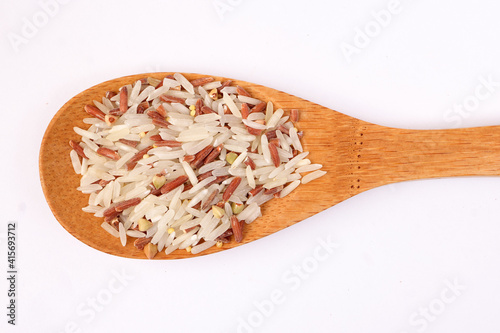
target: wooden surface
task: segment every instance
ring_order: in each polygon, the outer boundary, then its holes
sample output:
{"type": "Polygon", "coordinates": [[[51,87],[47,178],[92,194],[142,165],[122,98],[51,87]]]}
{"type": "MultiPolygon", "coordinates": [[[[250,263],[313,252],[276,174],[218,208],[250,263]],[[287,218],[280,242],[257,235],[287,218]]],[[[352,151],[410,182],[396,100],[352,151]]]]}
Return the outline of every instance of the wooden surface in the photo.
{"type": "MultiPolygon", "coordinates": [[[[198,255],[204,255],[232,248],[261,238],[290,226],[357,194],[375,187],[396,182],[424,178],[479,175],[498,175],[500,163],[500,126],[445,130],[409,130],[384,127],[359,120],[286,93],[247,82],[233,80],[256,98],[274,103],[275,109],[282,108],[286,111],[296,108],[301,110],[298,128],[304,131],[303,145],[313,163],[322,163],[327,174],[321,178],[299,187],[284,199],[274,199],[263,206],[263,216],[251,224],[246,226],[243,243],[239,244],[232,242],[220,249],[213,247],[198,255]]],[[[82,242],[103,252],[124,257],[144,259],[144,253],[133,247],[130,236],[126,247],[122,247],[119,240],[110,235],[99,226],[103,220],[81,210],[88,203],[88,195],[77,192],[80,176],[74,173],[69,156],[70,148],[67,142],[71,139],[80,141],[79,136],[72,130],[74,126],[87,128],[82,119],[88,117],[83,108],[85,104],[91,104],[93,99],[100,100],[107,90],[113,90],[144,77],[162,78],[171,73],[149,73],[129,76],[101,83],[79,94],[66,103],[53,118],[46,131],[41,145],[39,165],[41,182],[46,199],[55,217],[66,230],[82,242]]],[[[183,250],[178,250],[167,256],[162,251],[154,259],[181,259],[195,256],[183,250]]],[[[197,74],[184,74],[189,80],[204,76],[197,74]]],[[[216,80],[226,80],[217,76],[216,80]]]]}

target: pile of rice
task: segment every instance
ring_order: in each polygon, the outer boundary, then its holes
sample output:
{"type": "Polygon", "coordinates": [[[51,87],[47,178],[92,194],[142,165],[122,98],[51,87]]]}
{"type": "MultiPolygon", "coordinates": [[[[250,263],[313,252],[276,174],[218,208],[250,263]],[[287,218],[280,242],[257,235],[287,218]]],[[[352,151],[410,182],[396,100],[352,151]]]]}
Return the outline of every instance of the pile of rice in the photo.
{"type": "Polygon", "coordinates": [[[300,142],[303,133],[297,131],[296,123],[299,119],[299,110],[291,110],[287,116],[282,109],[274,110],[273,104],[253,98],[241,87],[231,85],[231,81],[220,82],[208,77],[188,81],[183,75],[176,73],[161,80],[146,78],[120,88],[119,92],[108,92],[101,102],[93,101],[94,105],[86,105],[84,110],[93,117],[83,119],[89,129],[73,128],[81,137],[81,142],[70,141],[70,156],[75,172],[82,175],[78,190],[89,195],[89,206],[82,208],[97,217],[104,217],[102,227],[113,236],[119,238],[124,247],[130,240],[151,259],[161,250],[168,254],[179,248],[195,254],[214,246],[221,247],[233,236],[235,241],[242,242],[244,225],[251,223],[261,215],[261,205],[273,198],[284,198],[301,183],[306,183],[325,174],[320,164],[311,164],[300,142]]]}

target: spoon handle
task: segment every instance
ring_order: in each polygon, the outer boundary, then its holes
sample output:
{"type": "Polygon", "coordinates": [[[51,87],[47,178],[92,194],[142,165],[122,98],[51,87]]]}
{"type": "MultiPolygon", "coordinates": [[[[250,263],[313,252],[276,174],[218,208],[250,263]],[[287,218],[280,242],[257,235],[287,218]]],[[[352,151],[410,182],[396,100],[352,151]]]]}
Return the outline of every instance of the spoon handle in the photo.
{"type": "Polygon", "coordinates": [[[500,126],[494,126],[439,130],[413,130],[389,128],[371,124],[364,124],[359,127],[354,145],[357,149],[357,174],[364,179],[365,184],[371,183],[372,187],[395,182],[425,178],[447,177],[456,176],[500,175],[500,126]]]}

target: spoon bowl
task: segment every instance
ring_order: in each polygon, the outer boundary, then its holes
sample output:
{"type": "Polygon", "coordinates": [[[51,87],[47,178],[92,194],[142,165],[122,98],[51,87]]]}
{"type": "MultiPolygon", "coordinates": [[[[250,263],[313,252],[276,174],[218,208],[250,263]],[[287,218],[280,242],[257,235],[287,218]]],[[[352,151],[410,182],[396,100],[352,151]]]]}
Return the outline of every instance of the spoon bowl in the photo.
{"type": "MultiPolygon", "coordinates": [[[[158,253],[154,259],[179,259],[205,255],[233,248],[256,240],[281,230],[316,214],[364,191],[395,182],[425,178],[480,175],[500,175],[500,126],[439,130],[413,130],[385,127],[360,120],[300,98],[274,89],[247,82],[230,79],[236,84],[241,86],[255,98],[265,101],[272,101],[276,108],[302,110],[298,128],[305,133],[301,143],[313,163],[321,163],[327,174],[317,180],[301,185],[285,198],[271,200],[262,206],[263,216],[245,227],[243,241],[238,243],[232,241],[221,248],[213,247],[198,254],[188,253],[184,250],[177,250],[167,256],[164,252],[158,253]]],[[[73,130],[74,126],[86,128],[83,119],[89,116],[84,111],[85,105],[102,98],[107,91],[116,91],[121,87],[146,77],[161,79],[173,73],[147,73],[122,77],[98,84],[80,93],[68,101],[52,119],[43,137],[39,159],[40,178],[45,197],[55,217],[68,232],[87,245],[109,254],[130,258],[145,259],[143,251],[136,249],[130,240],[125,247],[99,226],[103,220],[81,210],[88,203],[88,195],[77,192],[81,176],[74,173],[69,156],[69,140],[79,141],[78,135],[73,130]]],[[[182,74],[189,80],[208,76],[199,74],[182,74]]],[[[212,76],[217,80],[223,81],[229,79],[212,76]]]]}

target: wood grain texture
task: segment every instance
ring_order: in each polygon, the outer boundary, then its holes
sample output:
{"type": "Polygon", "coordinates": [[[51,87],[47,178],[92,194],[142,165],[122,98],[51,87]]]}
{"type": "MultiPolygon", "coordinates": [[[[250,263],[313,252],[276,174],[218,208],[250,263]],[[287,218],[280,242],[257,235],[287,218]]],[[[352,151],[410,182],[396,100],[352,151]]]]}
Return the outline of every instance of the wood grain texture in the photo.
{"type": "MultiPolygon", "coordinates": [[[[498,175],[500,162],[500,126],[444,130],[412,130],[383,127],[354,118],[284,92],[243,81],[233,80],[237,84],[245,88],[253,97],[274,103],[275,109],[282,108],[286,111],[296,108],[301,110],[298,128],[304,132],[303,145],[313,163],[322,163],[327,174],[321,178],[299,187],[287,197],[270,201],[263,206],[263,216],[245,228],[243,242],[239,244],[232,242],[219,249],[215,247],[202,252],[199,256],[229,249],[261,238],[281,230],[320,212],[359,193],[379,186],[396,182],[425,178],[480,175],[498,175]]],[[[101,228],[102,219],[80,210],[88,203],[88,195],[77,192],[80,176],[75,174],[70,161],[68,140],[79,141],[79,137],[73,130],[74,126],[88,128],[82,120],[88,116],[84,110],[84,105],[91,104],[93,100],[100,100],[107,90],[117,91],[119,87],[145,77],[162,78],[171,73],[148,73],[123,77],[99,84],[75,96],[60,109],[49,124],[41,144],[39,164],[41,182],[46,199],[55,217],[66,230],[85,244],[104,252],[123,257],[145,259],[144,253],[133,247],[130,236],[126,247],[122,247],[119,241],[101,228]]],[[[154,259],[182,259],[196,256],[182,250],[178,250],[167,256],[162,252],[154,259]]],[[[198,74],[183,74],[190,80],[205,76],[198,74]]],[[[227,80],[217,76],[216,80],[227,80]]]]}

